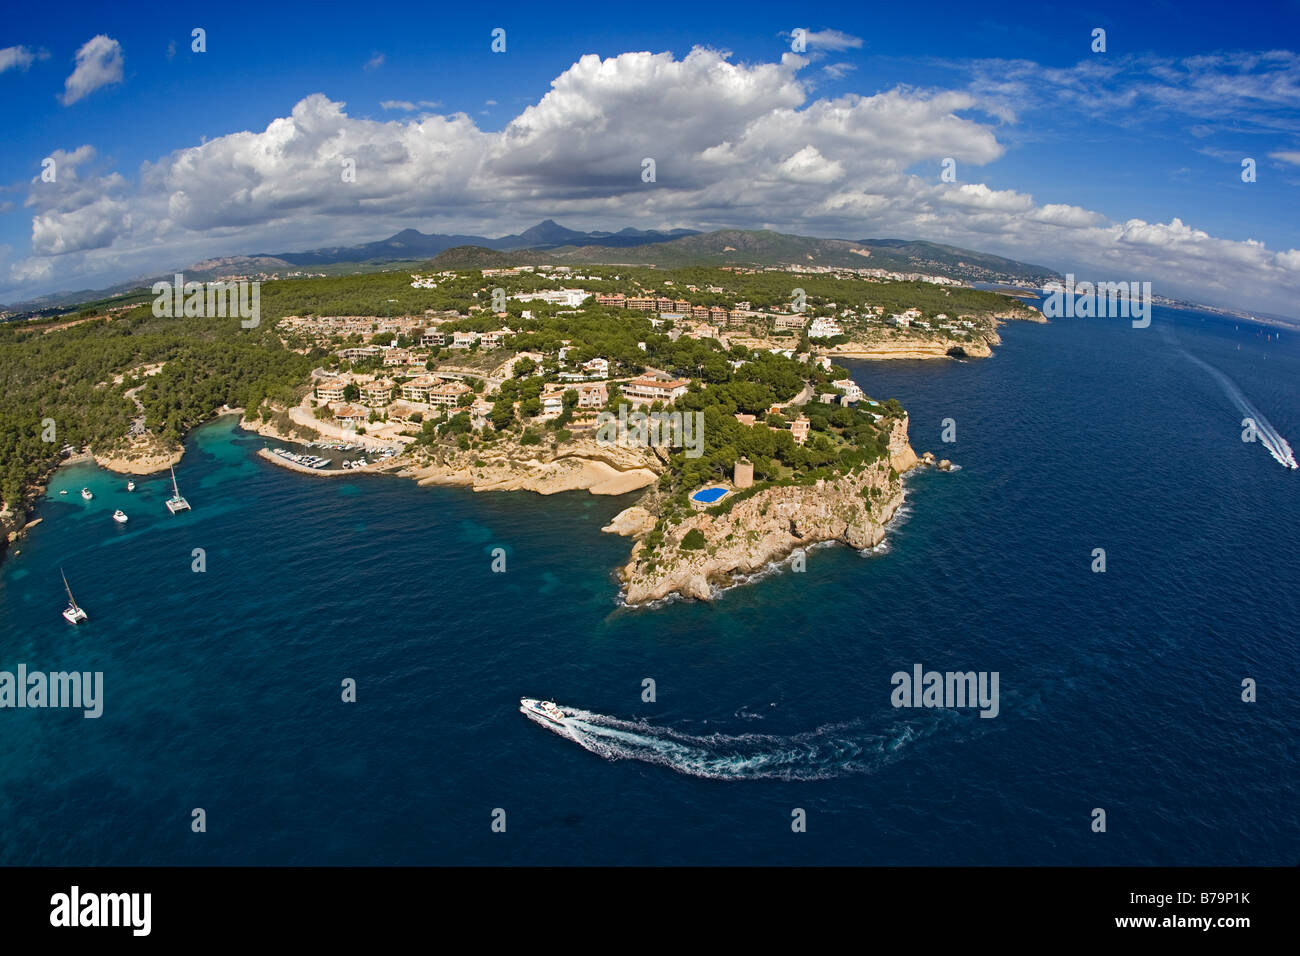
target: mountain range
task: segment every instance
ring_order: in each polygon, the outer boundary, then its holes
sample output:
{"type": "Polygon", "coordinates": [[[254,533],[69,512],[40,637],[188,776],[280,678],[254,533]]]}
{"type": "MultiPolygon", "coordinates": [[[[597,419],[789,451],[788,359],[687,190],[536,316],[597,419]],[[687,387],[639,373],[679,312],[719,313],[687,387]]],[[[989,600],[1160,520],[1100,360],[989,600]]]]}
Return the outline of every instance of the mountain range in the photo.
{"type": "MultiPolygon", "coordinates": [[[[297,252],[263,253],[207,259],[180,270],[195,282],[233,275],[275,274],[313,268],[339,271],[377,271],[394,262],[414,263],[432,259],[443,268],[470,268],[512,263],[617,264],[677,267],[695,264],[761,266],[803,264],[836,267],[877,268],[895,272],[937,274],[965,281],[1042,283],[1059,275],[1050,268],[933,242],[896,239],[840,240],[789,235],[767,230],[719,230],[707,233],[686,229],[664,231],[627,228],[614,232],[572,230],[548,219],[520,233],[493,238],[471,235],[426,234],[408,228],[382,240],[359,245],[327,247],[297,252]]],[[[103,290],[82,290],[50,294],[0,311],[44,312],[108,298],[151,286],[158,279],[170,281],[175,270],[168,273],[134,279],[103,290]]]]}
{"type": "MultiPolygon", "coordinates": [[[[762,266],[801,264],[843,268],[876,268],[893,272],[943,275],[965,281],[1042,283],[1059,275],[1051,269],[998,256],[930,242],[895,239],[840,240],[790,235],[767,230],[720,230],[621,246],[595,242],[518,250],[510,256],[493,257],[502,262],[526,256],[534,262],[648,265],[671,268],[696,264],[762,266]]],[[[452,249],[433,260],[449,269],[452,249]]]]}
{"type": "Polygon", "coordinates": [[[616,233],[602,232],[581,232],[563,227],[550,218],[518,234],[492,238],[469,235],[424,234],[414,229],[406,229],[386,239],[357,246],[324,248],[300,252],[265,254],[254,258],[274,258],[294,266],[401,261],[430,258],[447,249],[459,246],[475,246],[502,251],[527,249],[537,250],[568,246],[627,247],[668,241],[696,234],[693,230],[680,229],[664,232],[626,228],[616,233]]]}

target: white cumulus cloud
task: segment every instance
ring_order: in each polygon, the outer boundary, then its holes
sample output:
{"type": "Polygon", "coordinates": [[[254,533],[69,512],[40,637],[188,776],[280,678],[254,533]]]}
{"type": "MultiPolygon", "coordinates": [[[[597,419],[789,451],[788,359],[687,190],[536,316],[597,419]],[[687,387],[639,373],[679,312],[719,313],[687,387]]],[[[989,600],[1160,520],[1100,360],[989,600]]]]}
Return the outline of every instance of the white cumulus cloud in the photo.
{"type": "Polygon", "coordinates": [[[860,49],[863,45],[863,39],[834,29],[827,29],[819,31],[807,31],[806,40],[808,46],[822,49],[838,51],[849,49],[860,49]]]}
{"type": "Polygon", "coordinates": [[[46,59],[49,55],[47,51],[41,50],[34,50],[25,46],[13,46],[0,49],[0,74],[11,69],[27,70],[37,59],[46,59]]]}
{"type": "Polygon", "coordinates": [[[551,217],[585,229],[692,227],[706,229],[764,225],[805,235],[921,238],[983,250],[1101,278],[1149,279],[1158,293],[1217,292],[1237,303],[1245,293],[1287,312],[1300,294],[1300,262],[1294,250],[1274,252],[1257,242],[1215,238],[1192,222],[1119,221],[1070,202],[1068,193],[1037,199],[1024,191],[980,183],[980,168],[1003,157],[1002,126],[977,112],[983,101],[972,91],[897,89],[814,99],[806,73],[811,59],[786,52],[777,62],[736,63],[728,53],[700,47],[679,58],[669,53],[632,52],[610,57],[583,56],[553,80],[548,91],[497,131],[484,131],[465,112],[436,113],[430,101],[384,100],[383,108],[403,114],[378,120],[350,115],[342,102],[312,93],[261,130],[237,131],[159,156],[128,179],[102,168],[89,145],[59,155],[58,183],[30,182],[27,203],[34,210],[30,255],[9,270],[18,289],[0,289],[3,302],[41,293],[54,276],[66,287],[181,267],[208,256],[284,251],[375,240],[407,226],[434,231],[500,235],[551,217]],[[951,156],[962,172],[960,185],[939,182],[940,161],[951,156]],[[644,158],[656,160],[656,182],[641,181],[644,158]],[[356,169],[355,182],[341,177],[346,164],[356,169]]]}
{"type": "Polygon", "coordinates": [[[66,106],[77,102],[101,87],[122,82],[124,60],[120,42],[100,33],[88,41],[77,51],[75,68],[65,81],[65,90],[61,97],[62,103],[66,106]]]}

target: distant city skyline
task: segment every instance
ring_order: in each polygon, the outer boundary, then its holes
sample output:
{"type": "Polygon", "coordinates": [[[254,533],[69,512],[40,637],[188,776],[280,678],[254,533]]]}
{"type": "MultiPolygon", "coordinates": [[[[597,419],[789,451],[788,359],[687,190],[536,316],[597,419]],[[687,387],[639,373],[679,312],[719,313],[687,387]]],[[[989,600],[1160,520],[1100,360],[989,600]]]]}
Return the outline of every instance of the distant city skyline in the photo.
{"type": "Polygon", "coordinates": [[[184,12],[156,3],[117,12],[73,2],[56,18],[32,7],[11,10],[0,46],[0,110],[8,148],[0,157],[0,302],[12,304],[51,292],[102,287],[209,258],[363,243],[412,227],[426,233],[509,234],[549,218],[578,230],[763,228],[818,237],[923,239],[1002,255],[1091,279],[1150,281],[1155,294],[1295,316],[1300,278],[1300,53],[1274,48],[1278,38],[1300,36],[1300,12],[1280,5],[1226,18],[1221,7],[1172,5],[1136,12],[1117,4],[1054,11],[1013,3],[991,12],[956,3],[887,10],[794,8],[774,5],[537,8],[504,4],[483,11],[389,4],[380,12],[290,5],[273,10],[242,3],[184,12]]]}

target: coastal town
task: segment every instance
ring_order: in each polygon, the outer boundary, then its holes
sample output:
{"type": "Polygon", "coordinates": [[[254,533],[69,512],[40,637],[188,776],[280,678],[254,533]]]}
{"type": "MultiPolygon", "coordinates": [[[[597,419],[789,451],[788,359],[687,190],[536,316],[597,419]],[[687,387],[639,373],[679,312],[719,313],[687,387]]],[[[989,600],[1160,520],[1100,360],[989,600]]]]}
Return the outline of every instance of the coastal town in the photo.
{"type": "MultiPolygon", "coordinates": [[[[807,297],[797,288],[786,303],[753,304],[722,284],[685,282],[664,276],[656,289],[636,284],[634,292],[590,290],[575,282],[604,286],[625,282],[618,272],[595,275],[575,273],[568,266],[479,269],[472,302],[464,309],[427,309],[416,315],[288,315],[277,326],[290,348],[328,350],[330,356],[313,372],[310,390],[290,413],[295,424],[335,437],[358,435],[405,446],[427,432],[426,424],[445,425],[458,420],[473,432],[517,422],[543,427],[557,423],[570,433],[594,426],[597,414],[622,402],[652,410],[670,406],[701,379],[655,363],[682,339],[702,344],[725,356],[729,374],[743,379],[748,358],[764,352],[832,372],[836,358],[983,356],[997,343],[997,319],[1012,313],[926,311],[913,305],[888,312],[885,306],[807,297]],[[601,354],[600,342],[585,338],[569,317],[598,321],[636,335],[635,353],[601,354]]],[[[844,406],[862,401],[861,391],[840,368],[822,395],[844,406]]],[[[451,270],[410,275],[412,289],[433,290],[471,277],[451,270]]],[[[810,420],[796,413],[783,422],[798,443],[806,441],[810,420]]],[[[740,419],[786,415],[786,403],[776,402],[766,408],[737,413],[740,419]]],[[[854,285],[872,281],[848,270],[812,273],[854,285]]],[[[721,275],[755,275],[761,270],[716,270],[721,275]]]]}
{"type": "MultiPolygon", "coordinates": [[[[103,468],[143,475],[179,462],[183,431],[216,413],[239,411],[242,426],[268,439],[259,457],[280,467],[319,477],[382,473],[479,490],[586,491],[601,495],[637,495],[605,529],[634,539],[629,561],[619,572],[626,602],[640,605],[674,593],[707,599],[716,587],[824,539],[870,548],[902,500],[901,475],[919,464],[949,465],[910,449],[906,413],[897,402],[869,395],[842,360],[964,360],[991,355],[1002,320],[1042,318],[1012,298],[936,277],[811,265],[658,268],[539,264],[475,265],[472,250],[450,250],[415,272],[274,280],[262,292],[269,321],[251,334],[229,323],[215,326],[230,344],[210,351],[210,364],[244,370],[247,383],[204,411],[192,368],[168,358],[123,368],[110,384],[133,408],[119,438],[86,448],[103,468]]],[[[51,327],[69,332],[97,322],[171,331],[136,307],[113,304],[51,327]]],[[[20,515],[11,511],[6,525],[21,535],[20,515]]]]}
{"type": "Polygon", "coordinates": [[[1000,320],[1040,317],[1010,299],[948,283],[894,280],[847,270],[754,269],[632,270],[525,265],[409,273],[408,288],[435,297],[436,306],[381,315],[305,309],[280,317],[274,328],[286,348],[314,358],[310,378],[293,392],[296,400],[249,410],[245,425],[280,441],[358,449],[354,457],[331,458],[279,448],[262,455],[276,464],[322,475],[375,471],[403,475],[427,484],[464,484],[477,490],[588,491],[599,495],[642,494],[605,529],[634,538],[633,553],[621,574],[628,603],[644,603],[674,593],[707,598],[718,584],[822,539],[871,547],[902,500],[900,475],[918,464],[950,465],[911,450],[902,406],[868,396],[837,358],[959,359],[990,354],[1000,320]],[[631,426],[638,416],[672,419],[680,428],[649,442],[631,426]],[[686,447],[680,425],[698,415],[698,446],[686,447]]]}

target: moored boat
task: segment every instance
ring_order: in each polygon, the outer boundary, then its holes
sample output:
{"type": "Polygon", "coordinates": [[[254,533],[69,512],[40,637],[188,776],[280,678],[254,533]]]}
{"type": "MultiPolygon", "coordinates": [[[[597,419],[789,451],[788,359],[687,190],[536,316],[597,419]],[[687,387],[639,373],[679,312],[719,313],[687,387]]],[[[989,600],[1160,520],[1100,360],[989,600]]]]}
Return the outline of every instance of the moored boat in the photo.
{"type": "Polygon", "coordinates": [[[114,511],[113,518],[117,523],[126,523],[128,520],[128,516],[122,511],[119,509],[114,511]]]}
{"type": "Polygon", "coordinates": [[[191,507],[186,499],[180,495],[174,472],[174,466],[171,470],[171,474],[173,481],[173,496],[166,501],[165,504],[170,513],[175,514],[181,511],[190,510],[191,507]]]}
{"type": "Polygon", "coordinates": [[[66,577],[61,568],[61,574],[69,600],[69,605],[62,613],[63,617],[70,623],[74,625],[86,620],[88,616],[84,610],[78,606],[67,583],[66,577]]]}

